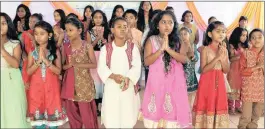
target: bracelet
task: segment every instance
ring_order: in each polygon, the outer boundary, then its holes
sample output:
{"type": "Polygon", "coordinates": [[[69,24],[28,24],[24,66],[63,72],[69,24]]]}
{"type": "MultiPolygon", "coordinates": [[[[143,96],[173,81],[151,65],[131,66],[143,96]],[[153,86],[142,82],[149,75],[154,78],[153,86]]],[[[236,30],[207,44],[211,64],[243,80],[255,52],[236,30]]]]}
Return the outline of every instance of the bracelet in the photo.
{"type": "Polygon", "coordinates": [[[35,60],[34,63],[35,66],[40,66],[40,63],[37,63],[35,60]]]}
{"type": "Polygon", "coordinates": [[[47,68],[51,66],[52,62],[51,62],[46,66],[47,68]]]}

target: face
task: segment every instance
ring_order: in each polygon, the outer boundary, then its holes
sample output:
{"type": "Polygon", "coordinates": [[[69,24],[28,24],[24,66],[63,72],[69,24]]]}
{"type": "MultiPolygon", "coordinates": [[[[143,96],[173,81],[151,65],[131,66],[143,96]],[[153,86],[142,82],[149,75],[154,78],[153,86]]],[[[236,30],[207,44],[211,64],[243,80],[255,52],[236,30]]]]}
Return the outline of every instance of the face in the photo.
{"type": "Polygon", "coordinates": [[[240,37],[240,42],[243,43],[247,40],[247,31],[243,31],[240,37]]]}
{"type": "Polygon", "coordinates": [[[37,28],[34,28],[34,37],[37,42],[39,45],[43,45],[48,43],[49,35],[49,33],[45,30],[39,27],[35,27],[37,28]]]}
{"type": "Polygon", "coordinates": [[[164,34],[168,35],[173,31],[174,23],[174,22],[171,16],[166,14],[166,16],[165,14],[159,22],[158,27],[160,34],[161,34],[165,35],[164,34]]]}
{"type": "Polygon", "coordinates": [[[97,14],[96,12],[93,18],[95,26],[101,26],[103,21],[103,17],[101,13],[97,12],[97,14]]]}
{"type": "Polygon", "coordinates": [[[60,22],[61,18],[58,12],[54,12],[54,19],[56,23],[60,22]]]}
{"type": "Polygon", "coordinates": [[[222,43],[225,38],[226,34],[226,30],[224,26],[222,25],[218,25],[220,26],[216,26],[218,27],[216,28],[211,32],[208,33],[208,36],[211,37],[212,41],[219,42],[217,43],[222,43]]]}
{"type": "Polygon", "coordinates": [[[1,35],[6,35],[8,31],[8,25],[6,20],[3,15],[2,17],[1,15],[0,19],[1,17],[1,35]]]}
{"type": "Polygon", "coordinates": [[[32,15],[29,19],[29,26],[31,30],[33,30],[35,25],[39,20],[35,17],[32,17],[32,15]]]}
{"type": "Polygon", "coordinates": [[[151,8],[150,2],[144,2],[143,5],[143,7],[142,7],[145,12],[149,12],[149,11],[151,8]]]}
{"type": "Polygon", "coordinates": [[[263,47],[264,43],[264,37],[262,33],[257,31],[253,33],[252,34],[250,38],[251,45],[256,48],[258,48],[263,47]]]}
{"type": "Polygon", "coordinates": [[[26,12],[24,8],[22,7],[21,6],[18,10],[17,15],[18,13],[19,18],[24,18],[26,14],[26,12]]]}
{"type": "Polygon", "coordinates": [[[92,13],[93,12],[89,9],[91,8],[87,8],[85,12],[85,16],[88,18],[90,18],[92,13]]]}
{"type": "Polygon", "coordinates": [[[180,38],[183,42],[188,43],[189,43],[190,34],[189,33],[187,30],[183,30],[181,31],[180,32],[180,38]]]}
{"type": "Polygon", "coordinates": [[[119,8],[115,10],[117,11],[115,13],[116,17],[122,17],[123,13],[124,13],[122,9],[123,8],[119,8]]]}
{"type": "Polygon", "coordinates": [[[129,13],[128,12],[125,16],[126,21],[127,21],[129,26],[135,25],[137,21],[137,20],[133,14],[129,13]]]}
{"type": "Polygon", "coordinates": [[[114,26],[114,28],[111,28],[112,33],[114,34],[115,38],[124,39],[125,39],[126,35],[128,31],[127,22],[126,22],[122,20],[118,20],[118,22],[117,20],[114,26]]]}
{"type": "Polygon", "coordinates": [[[243,28],[246,28],[248,21],[246,20],[242,20],[239,22],[239,26],[243,28]]]}
{"type": "Polygon", "coordinates": [[[213,21],[214,22],[218,20],[216,18],[212,18],[209,22],[210,25],[213,21]]]}
{"type": "Polygon", "coordinates": [[[65,26],[66,30],[65,28],[68,37],[70,41],[72,41],[77,38],[81,36],[80,35],[82,31],[82,30],[77,28],[77,27],[72,24],[68,23],[69,24],[65,24],[65,26]]]}
{"type": "Polygon", "coordinates": [[[191,22],[192,20],[192,14],[191,13],[187,13],[184,18],[184,21],[187,22],[191,22]]]}

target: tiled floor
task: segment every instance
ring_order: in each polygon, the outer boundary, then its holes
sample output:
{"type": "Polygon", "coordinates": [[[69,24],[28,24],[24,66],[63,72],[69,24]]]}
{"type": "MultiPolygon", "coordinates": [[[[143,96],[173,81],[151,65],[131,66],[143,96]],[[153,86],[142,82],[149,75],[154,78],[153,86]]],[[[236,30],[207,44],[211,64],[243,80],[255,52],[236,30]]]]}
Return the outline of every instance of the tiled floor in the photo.
{"type": "MultiPolygon", "coordinates": [[[[238,123],[240,115],[241,114],[237,114],[235,115],[230,115],[230,128],[237,128],[238,123]]],[[[135,126],[134,128],[144,128],[144,125],[142,121],[138,121],[135,126]]],[[[261,128],[264,128],[264,117],[260,117],[262,118],[260,119],[258,124],[260,125],[257,127],[261,128]]],[[[66,123],[66,124],[60,127],[61,128],[70,128],[68,123],[66,123]]],[[[140,93],[141,99],[143,96],[143,91],[144,93],[143,89],[140,93]]],[[[100,125],[100,128],[104,128],[104,125],[100,125]]],[[[100,117],[98,117],[98,120],[100,124],[100,117]]]]}

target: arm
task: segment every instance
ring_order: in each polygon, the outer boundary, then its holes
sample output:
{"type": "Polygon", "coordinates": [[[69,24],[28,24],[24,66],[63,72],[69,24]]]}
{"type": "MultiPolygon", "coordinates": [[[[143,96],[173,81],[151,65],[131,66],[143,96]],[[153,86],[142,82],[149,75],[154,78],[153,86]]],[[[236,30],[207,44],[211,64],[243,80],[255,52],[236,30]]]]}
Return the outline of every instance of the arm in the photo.
{"type": "Polygon", "coordinates": [[[27,71],[28,75],[32,75],[38,68],[39,67],[41,62],[42,62],[39,58],[39,60],[34,62],[34,60],[32,56],[32,53],[28,54],[28,62],[27,71]]]}
{"type": "Polygon", "coordinates": [[[67,57],[64,46],[62,48],[62,58],[63,70],[66,70],[74,66],[71,65],[73,64],[66,63],[66,59],[67,57]]]}
{"type": "Polygon", "coordinates": [[[61,59],[61,55],[58,49],[57,48],[56,53],[57,57],[55,61],[54,60],[54,65],[51,60],[50,62],[49,60],[45,58],[44,61],[45,64],[47,68],[48,68],[54,73],[58,75],[62,74],[61,73],[61,66],[62,68],[61,59]]]}
{"type": "Polygon", "coordinates": [[[161,49],[158,50],[154,53],[152,53],[152,45],[150,39],[151,38],[149,38],[146,43],[145,49],[144,52],[144,63],[147,67],[148,66],[154,63],[159,57],[163,52],[161,49]]]}
{"type": "Polygon", "coordinates": [[[126,76],[127,77],[129,78],[134,85],[136,85],[140,77],[141,71],[141,59],[139,51],[136,47],[134,47],[132,53],[133,51],[132,56],[132,60],[131,64],[132,66],[130,70],[128,72],[126,76]]]}
{"type": "Polygon", "coordinates": [[[207,65],[207,49],[204,48],[200,54],[201,59],[200,62],[201,73],[203,73],[207,72],[212,69],[213,69],[215,65],[220,59],[216,57],[209,63],[207,65]]]}
{"type": "Polygon", "coordinates": [[[178,53],[170,48],[169,47],[165,49],[175,60],[182,63],[186,63],[188,59],[189,58],[185,55],[181,55],[183,54],[178,53]]]}
{"type": "Polygon", "coordinates": [[[199,32],[197,28],[196,31],[194,44],[198,44],[199,40],[199,32]]]}
{"type": "MultiPolygon", "coordinates": [[[[92,42],[92,46],[94,47],[98,42],[98,41],[101,39],[97,36],[95,40],[92,42]]],[[[87,33],[87,41],[92,41],[91,36],[91,35],[88,31],[87,33]]]]}
{"type": "Polygon", "coordinates": [[[5,44],[0,44],[2,45],[1,48],[1,54],[8,64],[12,66],[11,67],[15,68],[19,68],[21,56],[22,53],[21,48],[19,43],[17,43],[17,44],[13,51],[13,56],[8,53],[5,49],[3,45],[5,44]]]}
{"type": "Polygon", "coordinates": [[[99,58],[98,63],[98,68],[97,70],[100,77],[103,83],[105,84],[108,79],[108,78],[113,79],[114,74],[113,76],[112,73],[112,72],[106,64],[106,53],[107,55],[106,50],[106,46],[103,46],[101,49],[99,58]]]}
{"type": "Polygon", "coordinates": [[[86,49],[88,53],[89,58],[91,62],[92,63],[78,64],[74,65],[74,67],[78,67],[83,68],[93,69],[97,67],[96,57],[95,56],[93,47],[89,44],[87,42],[86,46],[87,48],[86,49]]]}

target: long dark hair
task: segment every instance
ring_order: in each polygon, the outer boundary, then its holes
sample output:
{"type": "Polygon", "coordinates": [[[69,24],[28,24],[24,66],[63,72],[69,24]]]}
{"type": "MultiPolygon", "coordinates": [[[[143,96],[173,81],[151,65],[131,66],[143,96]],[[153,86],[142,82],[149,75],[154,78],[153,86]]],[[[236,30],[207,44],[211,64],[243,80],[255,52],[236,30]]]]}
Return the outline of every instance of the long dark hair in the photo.
{"type": "Polygon", "coordinates": [[[28,8],[29,7],[23,4],[21,4],[17,7],[16,14],[16,15],[13,21],[13,23],[15,27],[15,28],[17,32],[17,25],[18,21],[22,21],[21,20],[18,15],[18,12],[20,8],[24,8],[24,9],[26,13],[24,18],[25,20],[25,28],[22,29],[29,30],[29,19],[31,15],[30,9],[28,8]]]}
{"type": "MultiPolygon", "coordinates": [[[[159,24],[160,21],[164,15],[170,15],[172,17],[174,24],[173,30],[172,31],[169,35],[169,47],[174,50],[179,51],[180,49],[180,44],[178,34],[178,24],[175,15],[170,11],[163,11],[159,13],[158,13],[156,17],[154,18],[153,23],[154,24],[150,24],[150,30],[148,34],[146,40],[145,38],[144,47],[146,43],[146,42],[151,36],[155,35],[159,35],[160,32],[159,31],[157,28],[159,24]]],[[[167,73],[168,73],[169,70],[170,72],[171,66],[170,67],[171,59],[172,57],[168,54],[170,53],[164,52],[163,60],[164,62],[164,67],[167,73]]]]}
{"type": "Polygon", "coordinates": [[[121,5],[116,5],[113,10],[111,18],[109,22],[109,28],[111,28],[113,21],[117,16],[116,15],[116,10],[120,8],[123,10],[124,13],[124,7],[121,5]]]}
{"type": "Polygon", "coordinates": [[[234,29],[231,35],[229,40],[229,44],[233,45],[233,47],[237,50],[239,47],[238,43],[239,45],[239,43],[242,44],[243,47],[247,46],[245,45],[248,44],[248,33],[247,29],[239,27],[238,27],[234,29]],[[245,31],[247,32],[247,38],[245,42],[241,42],[240,39],[241,36],[244,30],[245,31]]]}
{"type": "Polygon", "coordinates": [[[103,35],[104,39],[108,39],[109,33],[110,35],[110,30],[108,25],[107,18],[104,12],[100,10],[96,10],[92,13],[91,17],[92,15],[92,20],[90,22],[89,31],[93,30],[92,29],[95,25],[94,23],[93,25],[93,20],[96,13],[100,13],[102,15],[103,19],[101,26],[105,27],[104,28],[104,34],[103,35]]]}
{"type": "Polygon", "coordinates": [[[60,13],[59,14],[61,18],[61,19],[59,23],[60,25],[60,29],[61,27],[64,31],[65,29],[65,23],[66,17],[65,12],[61,9],[56,9],[54,12],[60,13]]]}
{"type": "Polygon", "coordinates": [[[186,14],[190,13],[192,15],[192,19],[191,22],[193,22],[193,14],[190,10],[186,10],[182,15],[181,21],[184,22],[185,22],[185,18],[186,14]]]}
{"type": "MultiPolygon", "coordinates": [[[[54,61],[57,57],[56,52],[57,46],[56,48],[56,43],[54,38],[54,34],[52,26],[47,22],[45,21],[41,21],[37,22],[34,28],[35,31],[35,28],[39,28],[38,27],[43,29],[44,30],[48,33],[48,36],[51,32],[52,34],[52,36],[48,41],[47,49],[51,52],[50,53],[49,57],[52,56],[54,57],[54,61]]],[[[36,42],[37,47],[40,45],[36,42]]]]}
{"type": "Polygon", "coordinates": [[[10,17],[5,13],[1,12],[0,14],[0,18],[1,16],[4,17],[7,23],[8,28],[7,33],[8,34],[6,34],[8,39],[11,40],[18,40],[18,35],[17,37],[16,29],[10,17]]]}
{"type": "Polygon", "coordinates": [[[80,29],[81,27],[82,31],[80,35],[82,40],[84,40],[84,26],[80,20],[76,18],[68,18],[65,23],[66,24],[71,24],[75,26],[76,27],[78,28],[76,29],[80,29]]]}
{"type": "Polygon", "coordinates": [[[83,16],[83,20],[82,20],[84,23],[87,19],[85,15],[86,10],[89,8],[93,14],[94,10],[94,7],[90,5],[87,5],[84,9],[83,16]]]}
{"type": "Polygon", "coordinates": [[[204,42],[203,43],[204,46],[207,46],[211,44],[212,40],[212,38],[208,36],[208,33],[211,32],[219,26],[221,25],[224,26],[224,23],[220,21],[214,21],[216,22],[212,22],[212,23],[208,25],[206,32],[206,37],[204,42]]]}
{"type": "Polygon", "coordinates": [[[147,23],[150,23],[152,18],[153,12],[153,10],[152,5],[150,1],[141,1],[138,11],[138,14],[137,27],[140,31],[144,32],[145,26],[145,24],[144,11],[142,7],[143,7],[144,2],[149,2],[151,6],[150,10],[149,11],[149,22],[147,23]]]}

